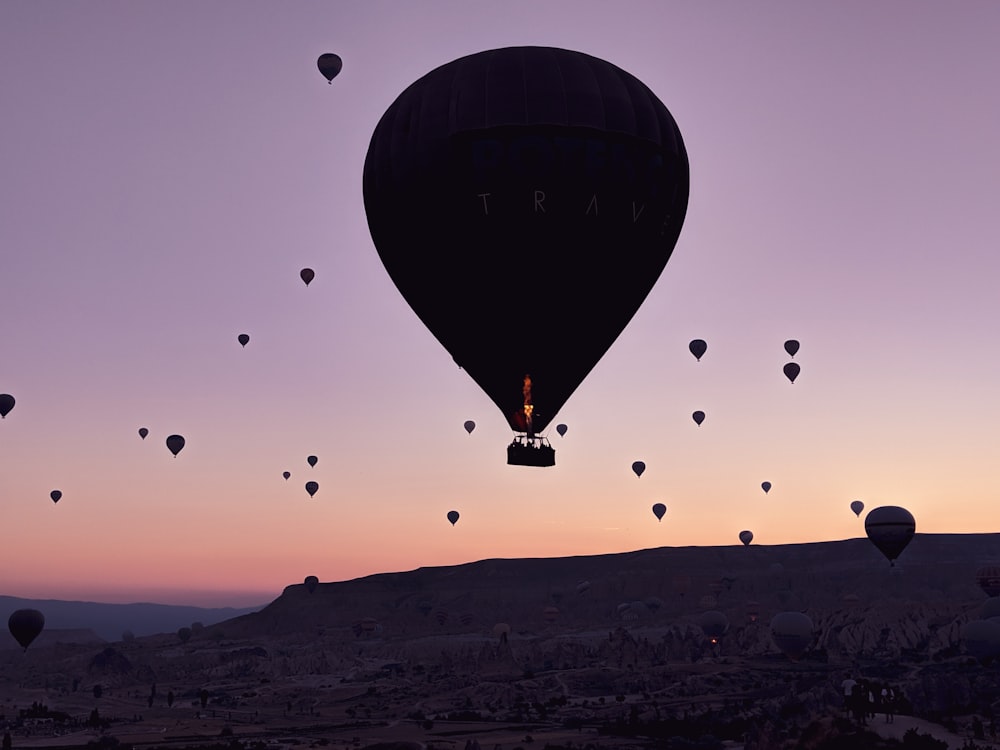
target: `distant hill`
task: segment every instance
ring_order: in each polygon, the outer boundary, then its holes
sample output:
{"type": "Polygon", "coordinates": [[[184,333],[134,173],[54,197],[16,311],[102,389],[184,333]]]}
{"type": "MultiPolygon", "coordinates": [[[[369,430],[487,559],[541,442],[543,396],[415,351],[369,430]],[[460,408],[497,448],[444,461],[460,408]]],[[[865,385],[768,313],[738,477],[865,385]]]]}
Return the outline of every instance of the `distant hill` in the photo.
{"type": "MultiPolygon", "coordinates": [[[[138,637],[172,632],[199,621],[206,626],[256,611],[259,607],[241,608],[211,608],[144,603],[116,604],[74,601],[27,599],[0,595],[0,617],[5,624],[12,611],[24,608],[33,608],[42,611],[46,619],[46,631],[54,630],[90,632],[89,638],[96,636],[107,641],[119,641],[126,630],[138,637]]],[[[0,637],[0,648],[16,648],[17,644],[11,637],[0,637]]],[[[62,635],[65,642],[70,642],[71,635],[67,633],[62,635]]]]}

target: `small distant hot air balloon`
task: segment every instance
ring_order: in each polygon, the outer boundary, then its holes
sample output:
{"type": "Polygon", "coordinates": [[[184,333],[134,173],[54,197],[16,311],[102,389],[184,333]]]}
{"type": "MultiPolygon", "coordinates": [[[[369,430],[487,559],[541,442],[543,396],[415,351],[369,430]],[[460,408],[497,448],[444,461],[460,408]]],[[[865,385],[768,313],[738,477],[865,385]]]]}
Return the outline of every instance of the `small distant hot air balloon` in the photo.
{"type": "Polygon", "coordinates": [[[144,440],[148,435],[149,431],[147,428],[143,427],[138,429],[138,433],[140,437],[144,440]]]}
{"type": "Polygon", "coordinates": [[[794,358],[795,354],[798,352],[800,345],[798,341],[793,339],[789,339],[784,342],[784,348],[786,352],[789,356],[794,358]]]}
{"type": "Polygon", "coordinates": [[[319,489],[318,483],[314,481],[310,481],[305,484],[305,488],[310,497],[313,497],[319,489]]]}
{"type": "Polygon", "coordinates": [[[14,397],[9,394],[0,394],[0,418],[5,418],[8,413],[12,410],[16,402],[14,397]]]}
{"type": "Polygon", "coordinates": [[[25,651],[28,647],[43,630],[45,621],[44,615],[36,609],[20,609],[13,612],[8,618],[8,627],[11,634],[25,651]]]}
{"type": "Polygon", "coordinates": [[[802,612],[794,611],[787,611],[775,615],[771,622],[770,628],[772,639],[778,649],[792,660],[797,660],[807,652],[813,641],[813,624],[810,618],[802,612]]]}
{"type": "Polygon", "coordinates": [[[310,594],[314,592],[317,587],[319,583],[318,577],[314,575],[310,575],[304,578],[304,584],[307,590],[310,594]]]}
{"type": "Polygon", "coordinates": [[[464,422],[464,427],[467,433],[471,434],[474,430],[477,424],[472,420],[468,420],[464,422]]]}
{"type": "Polygon", "coordinates": [[[705,412],[698,410],[692,413],[692,418],[696,424],[700,426],[703,422],[705,418],[705,412]]]}
{"type": "Polygon", "coordinates": [[[763,491],[767,494],[771,488],[772,484],[768,481],[765,481],[761,483],[761,487],[763,491]]]}
{"type": "Polygon", "coordinates": [[[185,439],[183,436],[174,434],[167,437],[166,440],[166,445],[175,458],[185,445],[185,439]]]}
{"type": "Polygon", "coordinates": [[[864,509],[864,503],[859,500],[855,500],[850,503],[850,508],[855,515],[859,517],[861,513],[864,509]]]}
{"type": "Polygon", "coordinates": [[[300,277],[307,287],[315,277],[315,273],[313,269],[309,268],[303,268],[300,272],[300,277]]]}
{"type": "Polygon", "coordinates": [[[747,547],[752,541],[754,536],[752,531],[748,530],[744,530],[739,533],[739,540],[747,547]]]}
{"type": "Polygon", "coordinates": [[[707,343],[701,339],[694,339],[689,344],[689,350],[696,358],[700,362],[700,358],[707,352],[707,343]]]}
{"type": "Polygon", "coordinates": [[[447,514],[447,518],[450,523],[454,526],[459,519],[460,515],[456,510],[450,510],[447,514]]]}
{"type": "Polygon", "coordinates": [[[783,372],[788,379],[793,385],[800,372],[801,368],[796,362],[789,362],[783,366],[783,372]]]}
{"type": "Polygon", "coordinates": [[[556,430],[560,436],[564,437],[568,429],[567,425],[561,423],[556,426],[556,430]]]}
{"type": "Polygon", "coordinates": [[[59,490],[52,490],[50,493],[50,497],[53,503],[58,503],[62,496],[62,492],[59,490]]]}
{"type": "Polygon", "coordinates": [[[717,644],[722,637],[728,630],[729,624],[727,616],[723,613],[717,610],[710,610],[701,614],[698,619],[698,624],[705,636],[709,639],[712,644],[717,644]]]}
{"type": "Polygon", "coordinates": [[[317,456],[313,455],[311,455],[307,457],[307,462],[311,467],[315,467],[318,461],[318,460],[317,456]]]}
{"type": "Polygon", "coordinates": [[[317,62],[317,66],[322,75],[327,79],[328,84],[332,84],[332,80],[342,71],[342,59],[337,55],[333,53],[326,53],[319,56],[317,62]]]}
{"type": "Polygon", "coordinates": [[[282,475],[285,480],[287,480],[290,478],[291,474],[289,471],[284,471],[282,475]]]}
{"type": "Polygon", "coordinates": [[[641,477],[646,467],[644,461],[635,461],[632,465],[632,470],[636,475],[637,477],[641,477]]]}
{"type": "Polygon", "coordinates": [[[244,347],[249,343],[250,337],[247,333],[243,333],[238,335],[238,340],[242,347],[244,347]]]}
{"type": "Polygon", "coordinates": [[[895,565],[895,561],[912,539],[915,533],[915,519],[909,511],[901,507],[895,506],[882,506],[874,509],[867,514],[865,521],[865,529],[868,537],[890,562],[891,567],[895,565]]]}
{"type": "Polygon", "coordinates": [[[653,513],[659,521],[665,516],[666,508],[665,504],[657,502],[652,507],[653,513]]]}

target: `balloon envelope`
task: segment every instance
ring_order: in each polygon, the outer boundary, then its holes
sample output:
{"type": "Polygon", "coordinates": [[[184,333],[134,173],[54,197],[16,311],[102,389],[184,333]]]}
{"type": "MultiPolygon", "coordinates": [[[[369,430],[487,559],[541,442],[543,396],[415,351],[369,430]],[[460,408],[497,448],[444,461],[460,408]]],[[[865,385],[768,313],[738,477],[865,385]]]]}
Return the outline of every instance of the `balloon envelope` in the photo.
{"type": "Polygon", "coordinates": [[[25,650],[43,630],[45,621],[44,615],[38,610],[29,608],[16,610],[9,616],[8,627],[11,634],[25,650]]]}
{"type": "Polygon", "coordinates": [[[285,480],[287,480],[290,478],[291,474],[290,472],[286,471],[282,473],[282,475],[285,480]]]}
{"type": "Polygon", "coordinates": [[[646,467],[643,461],[635,461],[632,465],[632,469],[637,477],[641,477],[646,467]]]}
{"type": "Polygon", "coordinates": [[[892,564],[907,546],[915,534],[915,520],[911,513],[902,507],[894,506],[882,506],[874,509],[867,514],[865,521],[866,534],[873,543],[892,564]]]}
{"type": "Polygon", "coordinates": [[[140,428],[139,427],[138,433],[143,441],[148,435],[148,429],[144,427],[140,428]]]}
{"type": "Polygon", "coordinates": [[[249,343],[250,337],[248,334],[243,333],[238,336],[238,340],[241,346],[245,347],[249,343]]]}
{"type": "Polygon", "coordinates": [[[796,362],[791,362],[784,365],[783,372],[790,382],[794,384],[795,380],[800,373],[800,367],[796,362]]]}
{"type": "Polygon", "coordinates": [[[686,212],[689,189],[688,158],[679,129],[669,111],[641,81],[613,64],[579,52],[545,47],[514,47],[480,52],[440,66],[409,86],[384,113],[373,134],[364,164],[363,195],[371,236],[388,274],[415,313],[455,360],[494,402],[515,432],[541,433],[634,316],[669,260],[686,212]],[[546,313],[537,312],[540,295],[546,299],[546,313]]]}
{"type": "Polygon", "coordinates": [[[62,492],[59,490],[54,490],[50,492],[50,497],[53,502],[56,503],[60,500],[62,496],[62,492]]]}
{"type": "Polygon", "coordinates": [[[701,339],[694,339],[689,344],[689,350],[696,358],[699,362],[702,356],[707,352],[707,343],[701,339]]]}
{"type": "Polygon", "coordinates": [[[310,268],[303,268],[300,272],[300,277],[307,287],[315,276],[314,270],[310,268]]]}
{"type": "Polygon", "coordinates": [[[749,545],[752,541],[754,536],[752,531],[748,530],[744,530],[739,533],[739,539],[745,546],[749,545]]]}
{"type": "Polygon", "coordinates": [[[460,515],[457,511],[452,510],[447,513],[447,518],[449,522],[453,525],[455,525],[459,519],[460,515]]]}
{"type": "Polygon", "coordinates": [[[471,434],[476,426],[475,422],[471,420],[464,421],[464,427],[467,433],[471,434]]]}
{"type": "Polygon", "coordinates": [[[701,425],[705,418],[705,413],[699,410],[692,413],[692,417],[697,425],[701,425]]]}
{"type": "Polygon", "coordinates": [[[305,484],[305,488],[310,497],[313,497],[319,489],[318,483],[314,481],[310,481],[305,484]]]}
{"type": "Polygon", "coordinates": [[[765,494],[768,493],[772,486],[770,482],[769,481],[765,481],[761,483],[761,487],[765,494]]]}
{"type": "Polygon", "coordinates": [[[328,80],[328,83],[332,83],[332,79],[336,77],[342,70],[342,59],[337,55],[333,53],[326,53],[319,56],[317,62],[317,66],[322,75],[328,80]]]}
{"type": "Polygon", "coordinates": [[[722,612],[715,610],[710,610],[701,614],[698,619],[698,624],[705,636],[709,638],[712,643],[717,643],[720,638],[728,631],[729,622],[727,616],[722,612]]]}
{"type": "Polygon", "coordinates": [[[166,445],[173,455],[176,457],[185,445],[185,439],[182,435],[171,435],[166,438],[166,445]]]}
{"type": "Polygon", "coordinates": [[[794,611],[789,611],[776,614],[771,622],[770,628],[772,639],[779,650],[791,659],[796,660],[807,652],[813,641],[813,624],[810,618],[802,612],[794,611]]]}
{"type": "Polygon", "coordinates": [[[568,429],[567,425],[561,423],[556,426],[556,430],[560,436],[565,436],[568,429]]]}
{"type": "Polygon", "coordinates": [[[652,507],[652,511],[658,520],[662,520],[662,518],[665,514],[666,510],[666,506],[662,503],[655,503],[652,507]]]}
{"type": "Polygon", "coordinates": [[[851,502],[850,507],[856,516],[860,516],[861,513],[864,509],[864,502],[857,500],[851,502]]]}
{"type": "Polygon", "coordinates": [[[311,455],[307,457],[307,462],[311,467],[315,467],[316,463],[317,465],[318,460],[317,456],[313,455],[311,455]]]}
{"type": "Polygon", "coordinates": [[[318,577],[314,575],[309,575],[304,580],[304,584],[306,588],[309,593],[313,593],[318,585],[319,581],[318,577]]]}
{"type": "Polygon", "coordinates": [[[0,418],[5,418],[8,413],[12,410],[16,402],[15,398],[9,394],[0,394],[0,418]]]}
{"type": "Polygon", "coordinates": [[[793,339],[789,339],[784,342],[784,348],[786,352],[789,356],[794,357],[798,351],[800,346],[798,341],[793,339]]]}

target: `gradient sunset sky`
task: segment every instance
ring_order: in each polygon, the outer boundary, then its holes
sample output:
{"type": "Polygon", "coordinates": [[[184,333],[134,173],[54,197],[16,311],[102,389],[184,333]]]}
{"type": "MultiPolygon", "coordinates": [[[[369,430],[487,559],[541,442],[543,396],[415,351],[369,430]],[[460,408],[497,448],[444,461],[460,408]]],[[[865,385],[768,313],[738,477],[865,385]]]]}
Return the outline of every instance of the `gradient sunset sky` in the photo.
{"type": "Polygon", "coordinates": [[[28,597],[221,605],[260,605],[311,573],[326,581],[490,558],[589,555],[663,546],[736,544],[743,528],[764,545],[851,538],[865,533],[848,504],[904,505],[916,516],[918,533],[997,532],[1000,401],[998,202],[1000,195],[1000,4],[990,1],[698,2],[273,2],[222,0],[50,2],[7,0],[0,4],[0,388],[18,401],[0,428],[0,594],[28,597]],[[674,256],[634,320],[553,421],[569,425],[565,438],[550,432],[558,465],[548,469],[506,466],[507,421],[409,309],[381,265],[365,221],[360,178],[369,140],[382,113],[408,84],[441,64],[480,50],[517,45],[563,46],[609,60],[643,80],[671,110],[685,139],[691,166],[691,205],[674,256]],[[343,72],[329,86],[315,66],[324,51],[343,57],[343,72]],[[801,341],[795,385],[782,375],[788,338],[801,341]],[[174,459],[163,442],[170,433],[184,434],[188,446],[174,459]],[[709,351],[698,363],[686,348],[692,338],[706,339],[709,351]],[[307,265],[317,272],[308,288],[297,275],[307,265]],[[657,501],[668,507],[661,523],[650,510],[657,501]],[[641,479],[630,471],[635,459],[648,465],[641,479]]]}

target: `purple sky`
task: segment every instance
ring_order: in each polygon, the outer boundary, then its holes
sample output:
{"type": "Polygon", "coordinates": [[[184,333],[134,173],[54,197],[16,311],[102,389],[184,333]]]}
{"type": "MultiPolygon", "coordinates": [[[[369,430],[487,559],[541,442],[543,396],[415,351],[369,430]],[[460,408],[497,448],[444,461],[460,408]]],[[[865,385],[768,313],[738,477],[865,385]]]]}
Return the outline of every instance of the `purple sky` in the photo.
{"type": "Polygon", "coordinates": [[[848,503],[905,505],[925,532],[996,532],[1000,356],[996,202],[1000,191],[999,5],[994,2],[561,2],[110,2],[7,1],[0,4],[0,390],[19,400],[0,428],[0,594],[221,604],[260,604],[310,573],[325,581],[485,558],[593,554],[665,545],[732,544],[746,527],[762,545],[863,535],[848,503]],[[555,419],[568,425],[553,470],[507,467],[505,419],[412,314],[381,266],[367,230],[360,176],[371,132],[383,112],[406,85],[440,64],[483,49],[526,44],[566,47],[604,58],[641,78],[673,112],[691,161],[691,206],[673,258],[636,318],[555,419]],[[799,338],[802,374],[793,386],[781,374],[784,339],[799,338]],[[314,67],[319,53],[340,53],[345,69],[329,86],[314,67]],[[168,433],[184,434],[189,444],[175,460],[163,445],[168,433]],[[709,341],[700,364],[686,349],[695,336],[709,341]],[[318,274],[307,289],[297,276],[304,265],[318,274]],[[669,508],[659,524],[649,508],[656,501],[669,508]],[[640,480],[628,468],[638,458],[648,465],[640,480]],[[302,487],[311,478],[322,488],[311,500],[302,487]],[[689,416],[697,408],[708,416],[699,428],[689,416]]]}

